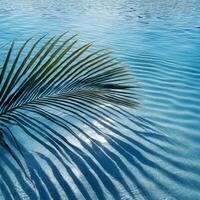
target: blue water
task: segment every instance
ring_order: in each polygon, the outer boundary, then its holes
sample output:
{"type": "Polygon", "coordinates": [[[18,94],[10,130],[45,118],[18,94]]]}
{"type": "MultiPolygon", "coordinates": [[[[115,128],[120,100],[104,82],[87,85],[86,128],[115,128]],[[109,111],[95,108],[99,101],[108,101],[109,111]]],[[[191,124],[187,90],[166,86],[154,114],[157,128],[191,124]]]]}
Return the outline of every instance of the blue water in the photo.
{"type": "MultiPolygon", "coordinates": [[[[82,41],[96,41],[95,47],[107,47],[114,50],[114,54],[120,58],[125,65],[129,66],[139,86],[140,104],[135,113],[154,124],[154,129],[158,128],[161,134],[168,138],[170,142],[153,138],[151,143],[133,134],[133,139],[141,145],[134,147],[137,151],[130,156],[137,161],[135,166],[127,161],[128,157],[122,154],[121,159],[126,159],[125,163],[130,172],[134,175],[133,177],[123,172],[121,165],[115,160],[115,165],[105,161],[101,163],[94,162],[104,168],[116,187],[116,191],[106,183],[106,177],[98,178],[99,188],[94,181],[94,188],[89,184],[93,179],[83,177],[82,181],[92,199],[147,199],[164,200],[181,199],[196,200],[200,199],[200,65],[200,0],[132,0],[78,0],[45,0],[14,0],[0,1],[0,44],[4,44],[15,39],[20,44],[26,40],[31,34],[49,32],[53,34],[69,30],[71,34],[79,32],[82,41]],[[131,196],[125,185],[136,195],[131,196]],[[122,178],[118,173],[117,169],[122,173],[122,178]]],[[[62,187],[65,182],[57,183],[54,179],[57,173],[52,173],[53,169],[47,169],[48,181],[53,183],[62,199],[67,199],[62,187]]],[[[24,187],[20,186],[16,180],[17,190],[22,199],[29,199],[31,192],[24,187]]],[[[75,183],[70,178],[67,181],[79,199],[84,199],[75,183]]],[[[48,198],[58,199],[57,193],[53,189],[48,198]]],[[[2,198],[6,197],[5,187],[2,191],[2,198]]],[[[77,177],[81,179],[81,175],[77,171],[77,177]]],[[[127,156],[134,150],[130,148],[127,156]]],[[[127,131],[128,136],[133,133],[127,131]]],[[[85,176],[90,176],[88,171],[85,176]]],[[[1,56],[5,53],[3,49],[1,56]]],[[[101,172],[96,176],[101,176],[101,172]]],[[[8,188],[13,186],[8,184],[8,188]]],[[[42,199],[47,199],[46,195],[42,199]]]]}

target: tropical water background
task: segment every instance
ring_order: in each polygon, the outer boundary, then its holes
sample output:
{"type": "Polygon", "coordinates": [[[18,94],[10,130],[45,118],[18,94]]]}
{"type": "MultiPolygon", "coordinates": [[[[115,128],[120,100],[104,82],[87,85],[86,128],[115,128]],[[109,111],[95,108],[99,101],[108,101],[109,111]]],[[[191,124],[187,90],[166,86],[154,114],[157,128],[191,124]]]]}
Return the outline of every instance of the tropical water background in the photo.
{"type": "MultiPolygon", "coordinates": [[[[149,143],[133,134],[133,139],[136,143],[133,149],[129,149],[132,153],[131,157],[137,160],[136,164],[126,164],[133,177],[127,174],[123,175],[123,179],[116,173],[124,168],[117,165],[116,171],[106,160],[101,166],[106,171],[107,177],[97,173],[100,186],[89,186],[88,179],[90,184],[96,184],[93,179],[88,178],[84,183],[92,199],[149,199],[162,200],[166,199],[195,200],[200,199],[200,65],[200,0],[194,0],[104,0],[14,0],[0,0],[0,45],[16,40],[18,45],[22,44],[28,37],[36,33],[47,33],[58,34],[69,29],[71,34],[79,32],[82,41],[96,41],[95,46],[99,48],[105,47],[113,50],[115,55],[120,58],[133,74],[139,86],[139,100],[140,104],[135,113],[148,121],[154,128],[159,130],[159,135],[167,137],[170,143],[157,137],[151,138],[149,143]],[[108,176],[116,186],[106,184],[108,176]],[[135,195],[131,196],[128,187],[135,195]]],[[[21,184],[19,179],[13,185],[7,181],[8,186],[1,184],[2,192],[0,198],[10,198],[6,191],[16,194],[16,199],[30,199],[32,192],[21,184]]],[[[46,176],[42,177],[50,184],[51,180],[56,187],[56,191],[47,187],[49,198],[56,199],[66,199],[62,183],[54,182],[55,173],[51,173],[53,166],[49,172],[49,180],[46,176]]],[[[75,186],[71,185],[77,193],[77,199],[84,199],[88,195],[82,195],[75,186]]],[[[2,49],[0,59],[4,58],[6,49],[2,49]]],[[[132,135],[131,130],[126,134],[132,135]]],[[[123,156],[128,157],[122,154],[121,158],[123,161],[123,156]]],[[[44,193],[43,199],[47,199],[44,193]]],[[[143,126],[146,123],[144,119],[143,126]]],[[[57,171],[57,179],[59,174],[57,171]]]]}

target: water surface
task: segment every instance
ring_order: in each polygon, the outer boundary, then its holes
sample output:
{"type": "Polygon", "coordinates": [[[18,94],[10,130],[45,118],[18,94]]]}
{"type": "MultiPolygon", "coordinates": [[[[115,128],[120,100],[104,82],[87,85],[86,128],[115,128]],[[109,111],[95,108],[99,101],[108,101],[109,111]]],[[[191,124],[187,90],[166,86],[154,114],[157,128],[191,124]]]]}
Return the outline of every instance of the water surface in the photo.
{"type": "MultiPolygon", "coordinates": [[[[137,111],[137,115],[149,120],[162,130],[162,134],[166,136],[173,142],[169,144],[155,139],[160,146],[165,148],[163,151],[154,145],[149,144],[134,136],[136,140],[148,150],[136,147],[139,153],[148,159],[142,161],[135,155],[139,167],[134,167],[127,162],[127,166],[134,175],[135,180],[126,174],[123,179],[135,194],[135,199],[187,199],[196,200],[200,199],[200,80],[200,5],[199,0],[162,0],[158,1],[146,0],[104,0],[100,1],[90,0],[58,0],[25,0],[5,0],[0,2],[0,44],[9,42],[15,39],[20,44],[26,40],[30,35],[37,33],[60,33],[69,29],[72,34],[79,32],[83,41],[96,41],[96,47],[107,47],[114,50],[114,54],[120,58],[124,64],[129,66],[135,77],[140,87],[140,105],[137,111]],[[158,157],[156,153],[161,153],[162,157],[158,157]],[[157,164],[154,166],[150,161],[157,164]]],[[[120,196],[110,195],[109,186],[105,184],[106,180],[98,179],[102,188],[99,194],[104,193],[105,199],[133,199],[124,187],[120,177],[115,176],[114,181],[120,196]]],[[[93,192],[94,188],[87,186],[93,199],[102,198],[93,192]]],[[[20,189],[23,198],[28,200],[29,193],[20,189]]],[[[58,187],[61,197],[65,200],[65,193],[58,187]]],[[[111,176],[112,165],[108,165],[107,173],[111,176]]],[[[58,198],[54,193],[53,199],[58,198]]],[[[1,57],[2,59],[5,52],[3,51],[1,57]]],[[[78,197],[82,199],[83,195],[78,197]]],[[[131,134],[130,130],[127,134],[131,134]]]]}

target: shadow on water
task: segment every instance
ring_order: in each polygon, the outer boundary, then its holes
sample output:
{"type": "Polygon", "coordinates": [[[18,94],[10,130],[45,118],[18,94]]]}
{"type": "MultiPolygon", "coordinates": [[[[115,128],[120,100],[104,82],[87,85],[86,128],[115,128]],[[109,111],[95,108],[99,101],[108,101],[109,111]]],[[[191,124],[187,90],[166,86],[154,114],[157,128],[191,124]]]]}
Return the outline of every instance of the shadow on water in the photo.
{"type": "MultiPolygon", "coordinates": [[[[140,117],[134,116],[120,108],[106,109],[88,108],[86,104],[92,102],[82,102],[77,109],[76,101],[67,106],[60,105],[60,109],[64,109],[70,118],[66,118],[53,115],[50,112],[36,106],[27,106],[24,111],[16,111],[7,116],[7,119],[12,120],[14,116],[16,124],[33,139],[47,150],[43,152],[31,152],[21,145],[34,187],[30,185],[18,167],[5,152],[1,158],[3,165],[1,183],[2,193],[5,199],[21,199],[19,190],[23,191],[23,195],[31,199],[36,199],[39,197],[42,199],[74,199],[72,200],[85,199],[89,200],[96,199],[102,200],[111,199],[122,199],[124,195],[128,198],[145,199],[153,199],[153,195],[144,185],[145,181],[149,182],[167,194],[168,188],[157,178],[150,171],[154,170],[161,174],[165,177],[181,184],[185,184],[171,172],[162,166],[162,162],[177,165],[170,160],[166,153],[166,148],[159,145],[163,143],[170,145],[170,140],[153,128],[151,122],[140,117]],[[117,117],[116,113],[120,113],[121,117],[125,117],[129,119],[129,124],[125,124],[117,117]],[[38,118],[29,119],[30,114],[33,110],[38,116],[38,118]],[[69,135],[79,142],[77,144],[67,140],[69,135]],[[112,120],[105,121],[105,119],[112,115],[112,120]],[[62,133],[61,129],[68,133],[68,136],[62,133]],[[104,138],[102,142],[98,137],[104,138]],[[123,191],[118,189],[123,187],[123,191]],[[145,169],[151,168],[149,171],[145,169]]],[[[172,197],[176,198],[176,193],[170,193],[172,197]]],[[[55,105],[50,103],[49,108],[55,105]]],[[[64,104],[68,104],[67,100],[64,104]]]]}

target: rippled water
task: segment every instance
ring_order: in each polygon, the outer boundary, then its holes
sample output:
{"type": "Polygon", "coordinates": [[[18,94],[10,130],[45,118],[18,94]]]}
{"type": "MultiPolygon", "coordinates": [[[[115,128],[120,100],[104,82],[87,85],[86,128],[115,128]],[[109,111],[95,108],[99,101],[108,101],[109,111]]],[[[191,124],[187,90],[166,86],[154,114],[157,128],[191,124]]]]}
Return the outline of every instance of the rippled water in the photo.
{"type": "MultiPolygon", "coordinates": [[[[116,189],[123,194],[120,199],[132,199],[133,197],[127,196],[122,186],[127,183],[136,195],[136,199],[160,199],[182,199],[196,200],[200,199],[200,76],[200,0],[162,0],[158,1],[152,0],[104,0],[100,1],[90,0],[58,0],[25,0],[5,0],[0,2],[0,44],[9,42],[14,39],[20,43],[36,32],[42,33],[44,32],[59,33],[69,29],[71,33],[79,32],[83,40],[89,41],[94,40],[97,47],[107,47],[114,49],[115,53],[125,64],[129,66],[140,86],[140,105],[137,111],[137,115],[149,120],[162,130],[162,134],[168,137],[172,143],[166,143],[161,140],[154,140],[160,145],[160,149],[143,141],[135,135],[135,139],[145,148],[137,148],[138,153],[148,159],[139,160],[140,169],[129,164],[126,165],[134,175],[136,180],[127,175],[125,182],[120,182],[120,177],[115,176],[115,183],[120,183],[116,189]],[[156,165],[151,164],[152,160],[156,165]],[[161,156],[157,156],[158,152],[161,156]]],[[[103,188],[106,199],[111,199],[109,192],[108,185],[103,188]]],[[[107,170],[109,174],[113,166],[109,165],[107,170]]]]}

